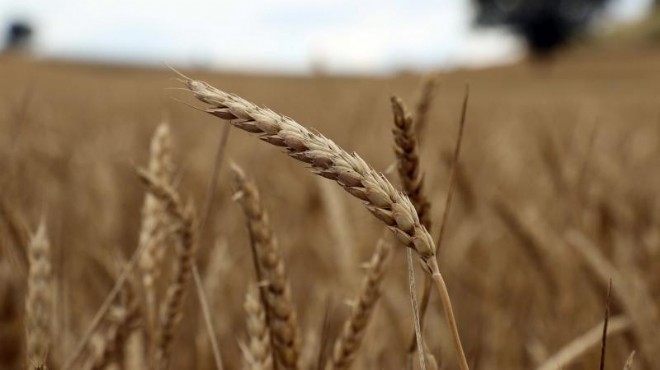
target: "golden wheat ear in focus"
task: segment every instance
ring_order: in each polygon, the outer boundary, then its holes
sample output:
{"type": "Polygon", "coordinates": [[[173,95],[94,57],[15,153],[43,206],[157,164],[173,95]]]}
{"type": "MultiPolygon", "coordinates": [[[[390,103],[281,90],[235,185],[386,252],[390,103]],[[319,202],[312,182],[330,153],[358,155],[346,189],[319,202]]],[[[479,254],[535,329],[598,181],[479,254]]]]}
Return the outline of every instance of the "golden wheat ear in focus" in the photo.
{"type": "Polygon", "coordinates": [[[435,244],[426,227],[421,224],[417,211],[408,196],[395,188],[385,176],[376,171],[355,153],[349,153],[321,134],[313,132],[290,118],[276,113],[269,109],[260,107],[237,96],[217,89],[206,83],[185,78],[184,83],[197,99],[209,105],[206,112],[229,122],[233,126],[256,135],[263,141],[272,145],[285,148],[291,157],[309,165],[312,172],[334,181],[352,195],[361,200],[369,211],[392,231],[403,245],[415,251],[425,272],[431,276],[440,295],[446,320],[449,326],[459,366],[463,370],[469,369],[464,353],[446,284],[440,270],[435,256],[436,250],[435,244]]]}

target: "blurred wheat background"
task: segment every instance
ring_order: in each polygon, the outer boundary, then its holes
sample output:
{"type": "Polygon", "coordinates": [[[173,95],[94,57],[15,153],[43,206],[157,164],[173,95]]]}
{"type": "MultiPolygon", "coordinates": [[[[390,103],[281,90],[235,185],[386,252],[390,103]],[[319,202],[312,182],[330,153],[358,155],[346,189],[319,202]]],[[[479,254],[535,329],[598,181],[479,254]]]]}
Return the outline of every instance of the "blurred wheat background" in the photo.
{"type": "MultiPolygon", "coordinates": [[[[608,368],[620,369],[635,350],[634,369],[656,369],[660,344],[660,241],[658,192],[660,160],[660,52],[655,48],[601,46],[578,48],[549,63],[521,63],[503,67],[426,75],[407,73],[390,77],[284,76],[227,74],[185,69],[186,74],[288,116],[353,151],[399,186],[395,163],[391,96],[399,96],[413,112],[432,78],[429,113],[417,139],[425,193],[430,203],[431,234],[436,238],[442,220],[465,90],[469,83],[469,100],[453,202],[437,259],[449,289],[466,356],[472,369],[596,369],[599,362],[603,324],[610,280],[609,328],[605,359],[608,368]]],[[[261,343],[277,345],[277,340],[257,336],[263,314],[253,287],[257,282],[249,232],[229,163],[234,161],[257,186],[289,281],[288,293],[297,321],[300,369],[320,368],[332,363],[334,343],[350,313],[384,228],[359,202],[328,181],[313,175],[274,148],[225,123],[179,102],[201,106],[180,88],[173,70],[115,67],[5,57],[0,66],[0,370],[39,366],[24,359],[43,358],[48,368],[59,369],[69,362],[95,315],[144,237],[147,190],[135,169],[150,168],[150,144],[159,126],[168,155],[160,172],[179,196],[183,209],[195,217],[196,249],[194,253],[224,369],[272,368],[273,364],[250,362],[247,354],[261,343]],[[30,302],[47,309],[30,310],[30,302]],[[48,330],[38,335],[30,326],[48,330]]],[[[73,368],[143,369],[154,319],[141,264],[132,270],[126,285],[85,345],[73,368]]],[[[352,368],[398,369],[407,367],[407,351],[414,328],[408,288],[405,248],[386,237],[393,247],[380,282],[380,295],[352,368]]],[[[192,278],[186,278],[179,324],[174,327],[169,369],[215,369],[217,365],[192,278]]],[[[425,345],[441,369],[458,366],[438,296],[433,292],[425,322],[425,345]]],[[[179,251],[176,243],[162,243],[154,285],[156,311],[162,308],[179,251]]],[[[425,277],[420,269],[415,277],[420,290],[425,277]]]]}

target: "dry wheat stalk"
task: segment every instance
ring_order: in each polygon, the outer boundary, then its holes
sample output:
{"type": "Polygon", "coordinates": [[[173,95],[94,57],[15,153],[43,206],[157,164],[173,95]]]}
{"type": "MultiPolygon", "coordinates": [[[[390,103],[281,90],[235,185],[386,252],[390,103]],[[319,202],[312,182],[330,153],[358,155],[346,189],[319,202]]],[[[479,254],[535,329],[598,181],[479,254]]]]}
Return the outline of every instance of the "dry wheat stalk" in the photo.
{"type": "Polygon", "coordinates": [[[33,368],[46,363],[46,359],[51,342],[51,324],[53,303],[52,298],[52,287],[53,281],[52,277],[51,254],[50,244],[47,238],[45,223],[42,221],[37,231],[28,244],[28,258],[29,264],[27,294],[26,299],[26,348],[27,364],[33,368]]]}
{"type": "Polygon", "coordinates": [[[256,286],[249,286],[244,305],[246,313],[246,323],[249,340],[246,350],[249,352],[245,354],[248,368],[252,370],[273,370],[273,356],[271,346],[271,340],[266,319],[266,315],[260,297],[259,288],[256,286]]]}
{"type": "Polygon", "coordinates": [[[432,101],[435,93],[435,89],[439,80],[439,74],[435,74],[428,76],[424,79],[419,98],[416,105],[414,120],[415,118],[415,130],[416,134],[421,140],[422,134],[428,122],[428,114],[430,110],[432,101]]]}
{"type": "Polygon", "coordinates": [[[624,274],[611,263],[594,243],[578,230],[569,230],[565,236],[566,242],[574,247],[579,257],[584,261],[590,272],[598,278],[605,287],[611,280],[613,297],[630,319],[633,333],[642,357],[642,361],[651,367],[655,360],[656,354],[660,352],[660,338],[657,334],[657,329],[660,324],[660,313],[648,288],[632,270],[624,274]]]}
{"type": "MultiPolygon", "coordinates": [[[[156,325],[157,298],[155,282],[158,278],[160,266],[166,249],[165,245],[169,221],[161,200],[152,194],[146,193],[142,210],[142,222],[139,237],[139,246],[145,246],[139,261],[145,295],[145,301],[148,333],[153,338],[156,325]]],[[[171,155],[171,132],[168,124],[162,123],[157,128],[152,138],[150,148],[150,156],[148,171],[153,178],[167,185],[172,185],[173,167],[171,155]]]]}
{"type": "Polygon", "coordinates": [[[258,135],[260,139],[273,145],[285,148],[290,156],[311,166],[310,171],[336,182],[352,195],[364,202],[365,206],[372,214],[385,223],[404,245],[415,250],[425,271],[430,274],[440,294],[445,316],[452,333],[452,337],[461,370],[468,369],[446,285],[440,272],[435,256],[435,245],[428,231],[420,222],[416,210],[407,196],[399,191],[381,174],[377,172],[355,153],[350,154],[319,133],[314,133],[288,117],[280,115],[266,108],[259,107],[235,95],[224,92],[205,83],[182,76],[187,87],[197,99],[211,106],[203,110],[224,120],[229,120],[232,125],[245,131],[258,135]]]}
{"type": "Polygon", "coordinates": [[[291,290],[284,262],[280,254],[277,240],[271,230],[268,216],[261,203],[259,191],[254,182],[248,179],[240,168],[236,165],[232,165],[233,181],[236,192],[236,198],[240,204],[246,216],[251,239],[258,277],[263,286],[261,290],[272,338],[274,352],[277,363],[286,369],[297,369],[300,350],[300,339],[295,309],[292,301],[291,290]]]}
{"type": "Polygon", "coordinates": [[[380,296],[380,286],[384,276],[384,272],[387,260],[391,250],[391,245],[381,239],[378,243],[375,251],[370,261],[366,265],[367,271],[362,283],[361,289],[356,301],[353,306],[351,315],[344,325],[341,333],[335,344],[333,353],[332,362],[334,369],[348,369],[352,363],[361,345],[368,324],[375,306],[380,296]]]}
{"type": "MultiPolygon", "coordinates": [[[[604,322],[600,322],[588,331],[567,344],[536,369],[539,370],[551,370],[560,369],[565,367],[591,349],[596,348],[602,339],[602,333],[604,322]]],[[[611,336],[629,330],[631,326],[631,320],[623,315],[610,318],[606,336],[611,336]]]]}
{"type": "Polygon", "coordinates": [[[137,173],[145,183],[151,193],[163,202],[167,211],[173,219],[176,226],[178,245],[171,281],[169,285],[161,308],[155,357],[157,369],[166,369],[171,349],[171,344],[176,326],[180,319],[183,307],[183,300],[186,286],[191,277],[191,267],[193,262],[196,242],[195,227],[195,216],[192,207],[184,207],[177,193],[167,184],[152,177],[150,173],[142,169],[137,173]]]}

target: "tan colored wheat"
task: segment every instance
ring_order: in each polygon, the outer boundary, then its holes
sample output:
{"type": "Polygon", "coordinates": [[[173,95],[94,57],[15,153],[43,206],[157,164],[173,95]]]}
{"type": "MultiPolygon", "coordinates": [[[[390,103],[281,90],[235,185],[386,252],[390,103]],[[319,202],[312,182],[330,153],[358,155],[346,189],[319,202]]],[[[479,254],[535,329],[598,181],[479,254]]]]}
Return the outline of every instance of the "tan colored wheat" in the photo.
{"type": "Polygon", "coordinates": [[[167,211],[175,221],[178,244],[173,273],[161,308],[155,357],[157,369],[166,368],[171,350],[171,344],[176,326],[180,320],[186,286],[191,276],[191,268],[193,261],[196,243],[195,226],[195,216],[192,207],[184,207],[177,193],[168,185],[154,178],[147,171],[141,170],[138,175],[146,184],[150,192],[164,203],[167,211]]]}
{"type": "Polygon", "coordinates": [[[51,248],[47,237],[45,225],[42,221],[37,231],[28,244],[28,259],[29,263],[28,284],[26,302],[26,347],[27,365],[34,368],[45,364],[47,355],[51,344],[51,325],[53,305],[52,295],[53,287],[51,260],[51,248]]]}
{"type": "Polygon", "coordinates": [[[258,287],[253,285],[248,288],[244,305],[246,313],[246,323],[249,339],[247,347],[246,360],[249,369],[254,370],[273,370],[273,358],[271,344],[271,339],[266,318],[266,314],[263,308],[258,287]]]}
{"type": "Polygon", "coordinates": [[[384,272],[387,260],[391,250],[391,245],[383,240],[380,240],[372,257],[367,266],[367,271],[362,283],[361,289],[354,305],[350,316],[344,325],[341,333],[335,344],[332,359],[333,368],[337,370],[344,369],[348,369],[352,363],[361,345],[369,322],[376,304],[380,296],[380,286],[384,276],[384,272]]]}
{"type": "Polygon", "coordinates": [[[258,278],[263,286],[261,290],[273,342],[273,348],[277,363],[285,369],[298,369],[300,346],[300,337],[298,328],[295,308],[292,302],[291,289],[284,262],[280,254],[277,240],[271,230],[268,216],[261,203],[260,195],[255,183],[247,178],[244,173],[236,164],[232,168],[234,186],[236,190],[236,198],[241,205],[246,217],[251,239],[258,278]]]}

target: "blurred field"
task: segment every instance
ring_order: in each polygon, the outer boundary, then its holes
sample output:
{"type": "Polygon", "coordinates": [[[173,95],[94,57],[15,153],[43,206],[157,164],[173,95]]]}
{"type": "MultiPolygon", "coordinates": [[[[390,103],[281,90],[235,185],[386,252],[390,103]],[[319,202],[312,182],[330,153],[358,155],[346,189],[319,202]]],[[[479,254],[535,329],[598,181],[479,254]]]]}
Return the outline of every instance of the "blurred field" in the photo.
{"type": "MultiPolygon", "coordinates": [[[[647,355],[659,347],[660,245],[658,189],[660,182],[660,50],[602,49],[570,52],[548,65],[523,64],[491,69],[446,73],[440,78],[429,121],[422,138],[422,163],[435,226],[439,225],[466,82],[471,88],[456,196],[438,258],[452,298],[465,350],[473,369],[533,369],[604,319],[607,279],[612,278],[611,316],[633,321],[631,325],[608,339],[607,368],[620,369],[631,351],[637,350],[635,369],[654,369],[659,365],[647,355]]],[[[171,99],[175,97],[196,105],[187,94],[165,88],[179,86],[172,71],[119,68],[0,58],[0,199],[6,211],[0,218],[0,370],[22,368],[25,276],[20,267],[26,240],[44,217],[53,250],[56,306],[53,322],[55,340],[49,352],[51,367],[57,370],[70,353],[117,277],[121,265],[137,247],[144,188],[134,170],[147,164],[150,138],[159,122],[168,121],[173,131],[177,189],[202,214],[223,122],[171,99]],[[19,225],[18,234],[12,234],[8,219],[19,225]],[[19,262],[9,257],[16,250],[19,262]]],[[[243,302],[248,284],[255,282],[245,219],[232,197],[227,160],[236,161],[258,183],[288,268],[302,334],[302,368],[315,368],[324,337],[334,338],[350,309],[344,302],[356,296],[362,274],[360,266],[372,254],[383,228],[355,199],[249,135],[232,129],[207,225],[200,233],[197,261],[204,277],[214,249],[226,244],[218,280],[209,281],[207,292],[226,370],[242,368],[243,360],[237,343],[246,341],[243,302]]],[[[394,160],[389,96],[398,95],[413,108],[423,78],[408,73],[392,78],[243,76],[185,70],[186,74],[289,116],[317,130],[384,172],[394,160]]],[[[353,368],[396,369],[405,367],[405,352],[413,327],[407,284],[404,248],[398,247],[390,261],[379,304],[353,368]]],[[[189,286],[184,315],[176,336],[171,369],[214,369],[194,290],[189,286]]],[[[453,350],[438,300],[434,294],[426,326],[427,344],[443,369],[456,369],[453,350]]],[[[568,369],[597,369],[600,345],[598,341],[593,348],[575,359],[568,369]]],[[[387,175],[396,183],[396,173],[387,175]]]]}

